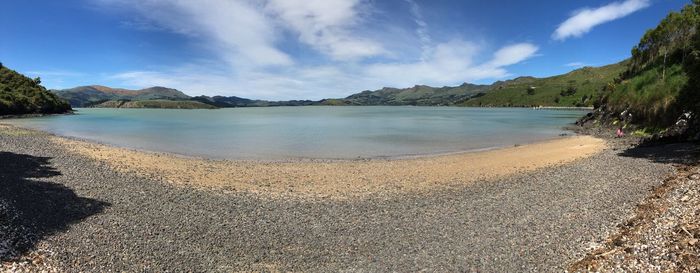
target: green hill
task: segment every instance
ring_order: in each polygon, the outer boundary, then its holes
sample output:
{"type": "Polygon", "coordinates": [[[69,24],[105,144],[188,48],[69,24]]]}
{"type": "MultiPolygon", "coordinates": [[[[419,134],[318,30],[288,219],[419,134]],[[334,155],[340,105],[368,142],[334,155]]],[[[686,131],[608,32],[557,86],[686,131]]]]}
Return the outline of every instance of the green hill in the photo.
{"type": "Polygon", "coordinates": [[[506,81],[495,82],[484,95],[466,100],[458,105],[465,106],[494,106],[498,107],[505,106],[525,107],[534,106],[592,106],[599,96],[602,89],[626,69],[626,61],[620,63],[599,67],[584,67],[565,74],[546,78],[522,77],[506,81]]]}
{"type": "Polygon", "coordinates": [[[132,90],[108,87],[95,85],[83,86],[69,89],[59,90],[51,90],[60,97],[68,101],[74,107],[87,107],[107,101],[114,100],[141,101],[142,100],[188,100],[190,97],[178,90],[164,87],[154,87],[138,90],[132,90]]]}
{"type": "Polygon", "coordinates": [[[647,31],[638,44],[632,50],[632,56],[620,78],[609,84],[603,91],[594,119],[606,123],[621,123],[625,126],[632,125],[642,127],[645,132],[659,132],[663,135],[679,135],[684,134],[696,139],[700,136],[697,116],[700,112],[700,31],[700,0],[686,6],[679,12],[672,12],[655,28],[647,31]]]}
{"type": "Polygon", "coordinates": [[[286,106],[306,106],[323,104],[322,101],[301,100],[279,101],[256,100],[237,97],[235,96],[215,96],[211,97],[202,95],[202,96],[191,97],[191,100],[222,108],[245,107],[263,107],[286,106]]]}
{"type": "Polygon", "coordinates": [[[37,114],[65,113],[71,111],[71,106],[66,102],[55,95],[49,92],[41,84],[39,79],[31,79],[19,73],[4,66],[0,63],[0,115],[37,114]]]}
{"type": "Polygon", "coordinates": [[[152,108],[175,109],[215,109],[219,107],[196,101],[184,100],[149,100],[127,101],[114,101],[108,101],[92,106],[96,108],[152,108]]]}
{"type": "MultiPolygon", "coordinates": [[[[422,85],[417,85],[413,87],[402,89],[386,87],[382,89],[373,91],[364,91],[339,100],[348,105],[409,105],[432,106],[452,105],[483,93],[489,89],[489,85],[478,85],[465,83],[455,87],[433,87],[422,85]]],[[[337,103],[337,99],[336,101],[332,103],[337,103]]]]}

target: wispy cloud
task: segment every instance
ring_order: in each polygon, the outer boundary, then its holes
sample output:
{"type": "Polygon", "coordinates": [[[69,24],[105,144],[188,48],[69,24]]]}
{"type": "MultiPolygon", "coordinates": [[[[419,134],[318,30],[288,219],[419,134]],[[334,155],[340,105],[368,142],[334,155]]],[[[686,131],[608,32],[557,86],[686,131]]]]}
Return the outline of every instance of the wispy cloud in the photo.
{"type": "Polygon", "coordinates": [[[415,31],[421,43],[422,59],[425,59],[430,54],[432,39],[428,31],[428,24],[424,19],[421,10],[420,6],[413,0],[405,0],[408,4],[410,8],[411,14],[415,23],[416,23],[417,27],[415,31]]]}
{"type": "Polygon", "coordinates": [[[260,7],[246,1],[203,0],[199,1],[179,0],[172,1],[164,0],[149,0],[145,1],[131,0],[100,0],[104,4],[110,7],[119,7],[138,12],[141,20],[146,20],[174,32],[189,36],[193,39],[205,40],[210,43],[221,56],[232,65],[239,66],[264,66],[289,65],[293,64],[292,57],[275,47],[277,40],[277,31],[265,15],[260,12],[260,7]]]}
{"type": "Polygon", "coordinates": [[[614,2],[604,6],[596,8],[585,8],[573,13],[571,17],[561,23],[552,35],[552,38],[556,40],[564,40],[571,37],[579,37],[590,31],[595,26],[621,18],[649,6],[651,2],[648,0],[627,0],[620,2],[614,2]]]}
{"type": "Polygon", "coordinates": [[[351,29],[359,24],[362,19],[358,7],[363,4],[358,0],[269,0],[266,5],[266,11],[281,21],[283,26],[297,34],[300,41],[338,60],[344,60],[375,56],[386,52],[381,44],[368,38],[364,38],[351,29]]]}
{"type": "MultiPolygon", "coordinates": [[[[380,88],[384,86],[407,87],[415,84],[446,85],[458,84],[462,82],[501,78],[509,75],[507,67],[533,57],[538,50],[537,46],[528,43],[512,44],[494,50],[481,44],[458,38],[436,39],[429,34],[427,21],[422,15],[420,5],[409,0],[410,18],[416,23],[413,40],[399,41],[391,37],[375,35],[379,26],[369,17],[375,14],[373,2],[364,0],[271,0],[259,1],[237,0],[204,0],[200,1],[178,0],[99,0],[110,9],[118,8],[134,11],[126,14],[136,14],[132,21],[143,21],[168,31],[178,33],[191,40],[212,45],[209,50],[222,60],[185,60],[181,66],[120,72],[108,77],[108,81],[122,83],[132,88],[162,85],[180,89],[191,94],[228,95],[267,99],[317,99],[331,97],[343,97],[359,90],[380,88]],[[313,53],[311,57],[295,55],[289,47],[313,53]],[[409,46],[411,50],[396,50],[395,44],[409,46]],[[416,37],[421,42],[412,44],[416,37]]],[[[406,26],[390,26],[398,29],[406,26]]]]}
{"type": "Polygon", "coordinates": [[[25,73],[31,76],[46,77],[78,77],[85,76],[85,74],[80,72],[61,70],[35,70],[31,71],[26,71],[25,73]]]}
{"type": "Polygon", "coordinates": [[[588,65],[582,62],[571,62],[564,65],[564,66],[568,67],[572,67],[576,68],[585,66],[588,65]]]}
{"type": "Polygon", "coordinates": [[[60,89],[70,87],[65,85],[67,79],[74,80],[83,78],[87,76],[85,73],[73,71],[65,70],[33,70],[29,71],[24,71],[22,72],[31,77],[40,77],[43,85],[52,88],[60,89]]]}
{"type": "Polygon", "coordinates": [[[457,40],[439,44],[432,49],[427,59],[413,62],[388,62],[340,66],[336,65],[304,66],[289,67],[273,71],[247,71],[234,77],[227,73],[216,70],[206,65],[196,65],[157,71],[132,71],[118,74],[113,77],[135,88],[157,85],[171,86],[195,94],[225,94],[264,99],[318,99],[332,97],[344,97],[359,90],[376,89],[384,86],[407,87],[416,84],[424,84],[438,86],[473,81],[502,78],[510,75],[505,67],[535,56],[538,48],[531,44],[518,44],[506,46],[496,51],[490,59],[478,63],[478,58],[485,50],[477,44],[465,41],[457,40]]]}

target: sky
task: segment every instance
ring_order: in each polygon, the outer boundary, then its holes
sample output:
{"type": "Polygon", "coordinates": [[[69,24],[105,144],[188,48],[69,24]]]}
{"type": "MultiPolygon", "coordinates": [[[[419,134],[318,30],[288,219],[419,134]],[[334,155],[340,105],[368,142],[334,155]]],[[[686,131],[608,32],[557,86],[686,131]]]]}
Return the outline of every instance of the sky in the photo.
{"type": "Polygon", "coordinates": [[[364,90],[375,90],[386,86],[403,88],[416,85],[453,86],[466,82],[484,84],[520,76],[547,77],[585,66],[600,66],[624,60],[645,31],[656,26],[669,12],[679,10],[690,1],[672,0],[565,0],[519,1],[439,0],[90,0],[5,0],[0,8],[0,63],[31,77],[40,77],[47,88],[60,89],[93,84],[135,89],[156,86],[176,88],[190,95],[220,95],[273,100],[339,98],[364,90]]]}

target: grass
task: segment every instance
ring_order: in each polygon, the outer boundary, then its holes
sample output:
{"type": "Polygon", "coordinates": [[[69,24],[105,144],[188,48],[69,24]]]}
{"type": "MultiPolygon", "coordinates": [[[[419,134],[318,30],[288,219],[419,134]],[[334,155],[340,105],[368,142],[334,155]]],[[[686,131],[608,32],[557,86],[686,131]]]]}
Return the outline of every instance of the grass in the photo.
{"type": "Polygon", "coordinates": [[[483,96],[465,101],[460,105],[467,106],[513,106],[520,107],[543,106],[592,106],[600,95],[600,91],[626,69],[625,62],[599,67],[587,67],[575,70],[569,73],[557,76],[545,78],[520,78],[495,84],[493,88],[483,96]]]}
{"type": "Polygon", "coordinates": [[[629,108],[635,119],[639,121],[645,121],[643,125],[661,127],[661,125],[669,124],[680,113],[675,113],[676,109],[674,106],[677,98],[680,92],[687,83],[688,78],[680,64],[676,64],[666,68],[665,76],[662,67],[658,66],[643,71],[636,76],[624,81],[616,87],[617,88],[608,95],[608,104],[614,108],[613,110],[620,112],[629,108]]]}

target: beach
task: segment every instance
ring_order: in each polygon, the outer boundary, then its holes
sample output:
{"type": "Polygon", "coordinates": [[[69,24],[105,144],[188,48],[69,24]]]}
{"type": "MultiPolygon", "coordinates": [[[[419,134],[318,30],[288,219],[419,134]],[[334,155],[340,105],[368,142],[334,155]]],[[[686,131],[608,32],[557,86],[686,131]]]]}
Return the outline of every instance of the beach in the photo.
{"type": "Polygon", "coordinates": [[[596,247],[591,242],[601,241],[633,213],[633,208],[676,170],[672,164],[652,159],[642,153],[626,153],[627,144],[588,136],[573,136],[518,146],[485,151],[400,159],[263,161],[213,160],[125,149],[65,138],[41,132],[0,125],[0,155],[7,164],[1,167],[5,190],[0,195],[7,203],[5,211],[12,212],[15,244],[31,250],[25,261],[38,261],[34,266],[9,263],[2,266],[20,269],[47,268],[61,272],[114,270],[119,271],[313,271],[517,271],[560,272],[596,247]]]}

